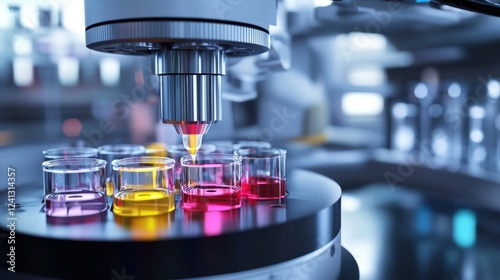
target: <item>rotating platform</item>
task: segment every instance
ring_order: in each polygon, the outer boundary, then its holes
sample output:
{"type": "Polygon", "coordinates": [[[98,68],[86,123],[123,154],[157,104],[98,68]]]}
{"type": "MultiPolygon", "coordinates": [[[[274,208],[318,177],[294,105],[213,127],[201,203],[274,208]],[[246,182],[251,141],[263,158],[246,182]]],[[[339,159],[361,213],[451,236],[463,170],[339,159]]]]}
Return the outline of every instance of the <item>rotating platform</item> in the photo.
{"type": "MultiPolygon", "coordinates": [[[[341,190],[338,184],[325,176],[308,171],[297,169],[291,171],[287,179],[288,198],[280,200],[251,202],[244,200],[241,209],[217,212],[198,212],[183,210],[179,205],[175,211],[166,215],[146,217],[118,217],[109,210],[101,215],[75,219],[71,218],[53,219],[45,215],[41,201],[43,196],[43,186],[16,186],[16,202],[21,206],[15,210],[15,270],[31,277],[75,279],[271,279],[339,279],[342,251],[348,252],[340,246],[341,190]]],[[[0,237],[6,237],[13,233],[8,226],[7,203],[2,203],[0,237]]],[[[7,254],[0,254],[0,260],[5,268],[9,267],[7,254]]],[[[9,252],[10,245],[2,240],[0,247],[3,252],[9,252]]],[[[2,192],[3,201],[7,201],[6,192],[2,192]]]]}

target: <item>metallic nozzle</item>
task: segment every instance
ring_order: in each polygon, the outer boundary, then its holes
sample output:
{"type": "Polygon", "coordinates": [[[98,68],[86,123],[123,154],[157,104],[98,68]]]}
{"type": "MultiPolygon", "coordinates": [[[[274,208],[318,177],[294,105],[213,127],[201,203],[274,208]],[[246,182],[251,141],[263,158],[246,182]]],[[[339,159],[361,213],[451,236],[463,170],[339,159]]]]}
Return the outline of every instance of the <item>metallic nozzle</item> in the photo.
{"type": "Polygon", "coordinates": [[[216,48],[203,46],[202,49],[166,49],[158,52],[155,58],[155,72],[160,75],[161,118],[164,123],[173,124],[179,134],[205,134],[211,124],[221,121],[221,76],[225,74],[225,69],[224,56],[222,51],[216,48]]]}
{"type": "Polygon", "coordinates": [[[178,123],[173,123],[173,125],[176,130],[178,134],[184,135],[205,134],[207,133],[209,128],[210,128],[211,123],[193,122],[189,123],[185,122],[182,122],[178,123]]]}

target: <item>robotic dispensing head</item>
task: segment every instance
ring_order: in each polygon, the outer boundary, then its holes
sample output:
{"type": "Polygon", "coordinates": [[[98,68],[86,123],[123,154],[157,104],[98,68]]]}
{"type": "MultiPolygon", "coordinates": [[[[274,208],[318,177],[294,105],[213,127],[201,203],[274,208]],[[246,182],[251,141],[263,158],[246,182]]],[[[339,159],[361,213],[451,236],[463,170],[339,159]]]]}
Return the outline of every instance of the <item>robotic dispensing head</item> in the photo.
{"type": "Polygon", "coordinates": [[[206,134],[211,124],[221,121],[221,79],[225,72],[225,57],[231,55],[238,56],[259,54],[268,51],[270,46],[269,26],[276,23],[277,1],[267,0],[213,0],[209,1],[189,0],[172,0],[168,1],[154,0],[139,1],[133,0],[85,0],[86,41],[87,47],[96,51],[121,54],[150,56],[155,74],[159,76],[161,103],[161,117],[163,123],[173,124],[177,132],[182,135],[184,145],[193,156],[201,144],[202,135],[206,134]]]}

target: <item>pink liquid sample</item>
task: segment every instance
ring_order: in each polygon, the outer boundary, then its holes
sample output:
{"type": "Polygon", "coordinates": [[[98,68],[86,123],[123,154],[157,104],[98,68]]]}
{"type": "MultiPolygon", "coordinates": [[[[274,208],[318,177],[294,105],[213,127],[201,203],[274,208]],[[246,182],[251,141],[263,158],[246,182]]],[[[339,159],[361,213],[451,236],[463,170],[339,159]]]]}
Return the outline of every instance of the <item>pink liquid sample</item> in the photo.
{"type": "Polygon", "coordinates": [[[232,187],[228,187],[217,185],[205,185],[201,186],[197,186],[182,190],[182,207],[185,209],[201,211],[218,211],[234,209],[241,207],[241,190],[232,187]]]}
{"type": "Polygon", "coordinates": [[[74,217],[92,215],[100,213],[107,209],[106,197],[101,193],[88,191],[84,192],[80,191],[73,191],[69,192],[59,193],[48,195],[45,200],[45,211],[46,215],[56,217],[74,217]]]}
{"type": "Polygon", "coordinates": [[[247,177],[241,179],[242,195],[250,199],[275,199],[284,198],[286,195],[286,181],[278,178],[268,177],[247,177]]]}

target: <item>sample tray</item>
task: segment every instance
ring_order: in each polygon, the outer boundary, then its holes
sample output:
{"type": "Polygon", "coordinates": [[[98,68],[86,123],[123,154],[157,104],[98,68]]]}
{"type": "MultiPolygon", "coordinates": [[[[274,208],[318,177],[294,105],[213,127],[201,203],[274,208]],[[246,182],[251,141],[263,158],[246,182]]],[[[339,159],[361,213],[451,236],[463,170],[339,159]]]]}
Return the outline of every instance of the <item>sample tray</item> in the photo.
{"type": "MultiPolygon", "coordinates": [[[[284,200],[250,202],[245,200],[240,209],[217,212],[200,212],[186,211],[179,207],[174,211],[166,215],[147,217],[117,217],[109,210],[98,216],[74,219],[54,219],[47,217],[43,211],[43,188],[39,185],[16,186],[16,202],[21,206],[15,210],[15,259],[16,271],[53,278],[90,279],[101,276],[111,279],[123,274],[134,275],[135,279],[171,279],[204,277],[253,270],[286,262],[305,256],[327,246],[337,246],[340,253],[339,241],[332,244],[332,240],[340,240],[340,208],[341,190],[337,183],[322,175],[299,169],[290,170],[287,180],[287,190],[289,194],[284,200]]],[[[12,232],[7,226],[8,217],[7,203],[2,203],[0,234],[0,252],[8,252],[9,246],[4,240],[12,232]]],[[[6,254],[1,253],[0,260],[6,267],[6,254]]],[[[1,192],[2,201],[7,201],[6,192],[1,192]]]]}

